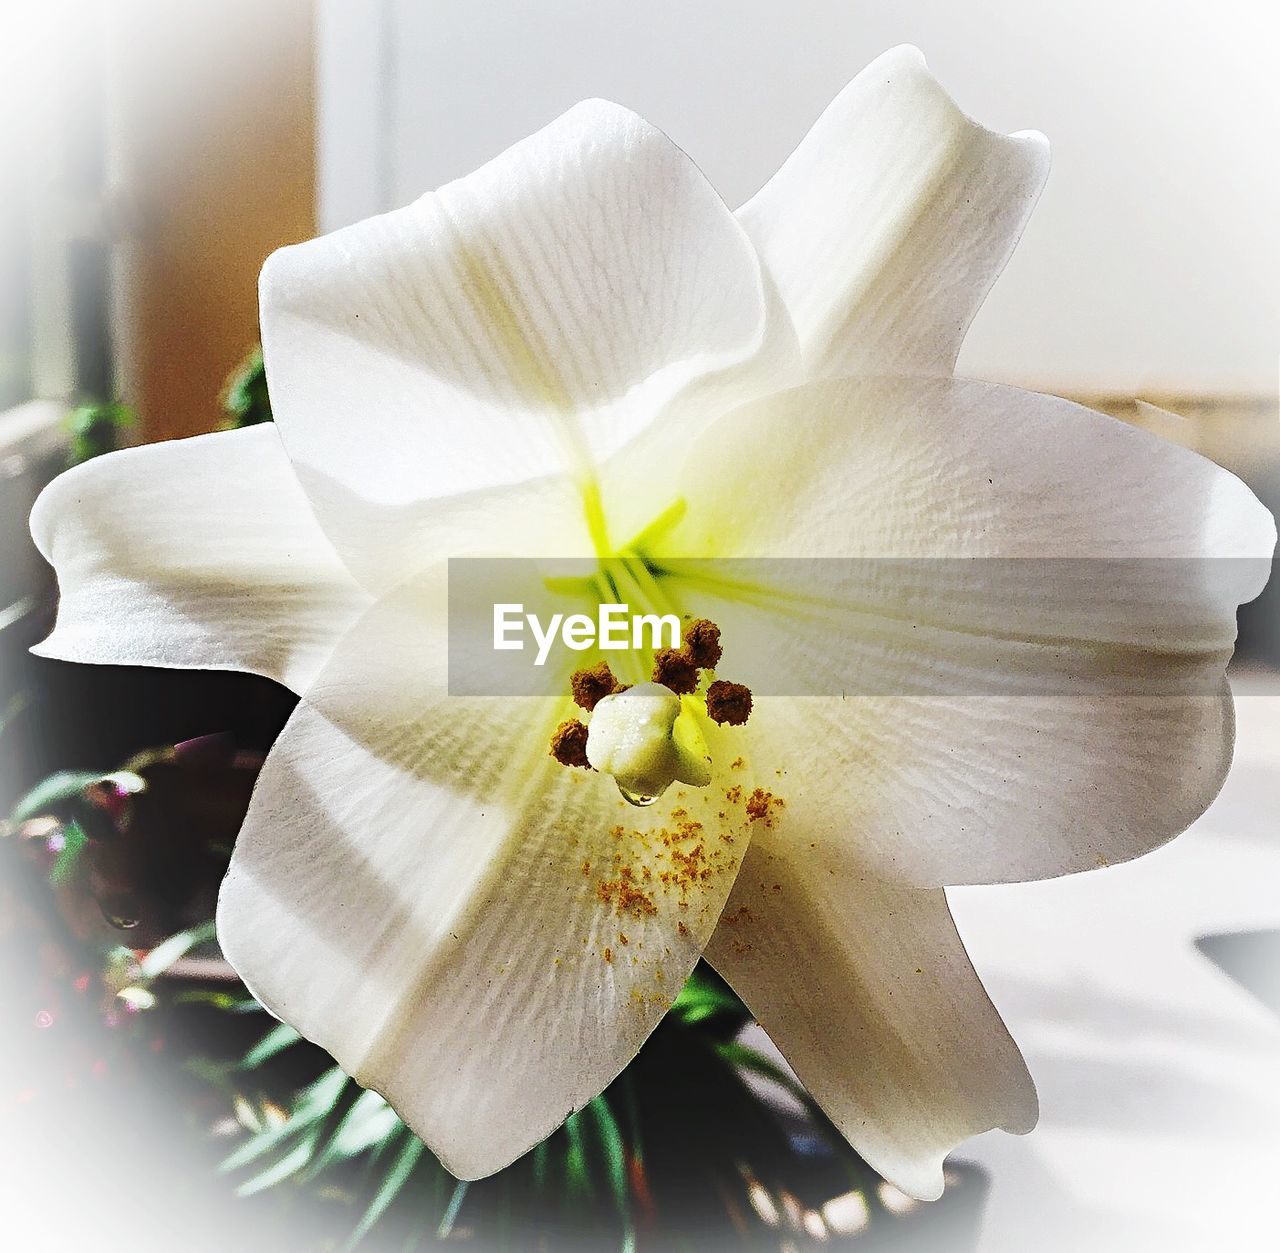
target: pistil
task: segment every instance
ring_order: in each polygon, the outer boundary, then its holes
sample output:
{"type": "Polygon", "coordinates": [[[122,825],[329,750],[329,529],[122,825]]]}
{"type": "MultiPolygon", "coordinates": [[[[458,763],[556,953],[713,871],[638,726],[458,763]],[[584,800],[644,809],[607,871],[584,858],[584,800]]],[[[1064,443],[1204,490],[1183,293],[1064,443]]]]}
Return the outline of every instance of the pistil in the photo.
{"type": "Polygon", "coordinates": [[[562,722],[552,737],[551,753],[561,765],[591,768],[613,776],[622,796],[634,805],[651,805],[675,781],[702,788],[712,780],[711,759],[699,720],[736,727],[746,722],[753,706],[750,690],[743,685],[717,679],[710,682],[703,697],[697,696],[703,673],[719,662],[723,653],[719,626],[707,619],[696,619],[685,624],[681,647],[656,650],[650,681],[627,686],[620,683],[606,660],[576,671],[570,679],[574,702],[592,717],[588,725],[577,719],[562,722]]]}

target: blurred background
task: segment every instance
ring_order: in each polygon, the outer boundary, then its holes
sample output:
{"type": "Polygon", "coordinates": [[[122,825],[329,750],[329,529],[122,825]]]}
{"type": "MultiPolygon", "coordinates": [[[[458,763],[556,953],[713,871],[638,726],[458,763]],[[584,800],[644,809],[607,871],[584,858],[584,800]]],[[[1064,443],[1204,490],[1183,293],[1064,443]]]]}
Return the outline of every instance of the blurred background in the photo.
{"type": "MultiPolygon", "coordinates": [[[[586,96],[617,99],[668,131],[736,207],[765,181],[833,96],[880,51],[911,41],[965,110],[995,129],[1042,129],[1053,141],[1054,173],[1021,247],[971,331],[959,372],[1078,398],[1199,450],[1241,475],[1274,511],[1280,504],[1280,76],[1280,12],[1270,0],[1039,0],[810,0],[644,0],[494,0],[48,1],[0,13],[0,814],[13,812],[0,847],[0,1229],[42,1249],[108,1236],[141,1247],[337,1248],[384,1197],[367,1239],[483,1246],[484,1222],[389,1134],[388,1114],[338,1089],[329,1105],[323,1060],[284,1040],[243,1064],[271,1027],[221,965],[203,923],[255,769],[293,705],[288,693],[250,677],[64,666],[26,656],[51,619],[51,579],[27,539],[26,517],[38,488],[66,464],[123,442],[173,438],[270,417],[256,359],[256,274],[271,249],[400,205],[476,166],[586,96]],[[252,1164],[271,1169],[315,1132],[312,1155],[253,1188],[252,1164]],[[430,1197],[430,1233],[404,1199],[413,1187],[430,1197]],[[321,1171],[314,1157],[342,1126],[348,1135],[321,1171]],[[403,1164],[412,1187],[385,1190],[403,1164]]],[[[1043,1125],[1029,1140],[987,1135],[957,1153],[950,1199],[925,1212],[859,1174],[834,1182],[801,1100],[768,1091],[796,1177],[741,1176],[744,1247],[1272,1249],[1278,1237],[1269,1191],[1280,1167],[1280,805],[1280,596],[1274,588],[1242,613],[1237,766],[1221,798],[1190,834],[1139,864],[1029,888],[967,889],[952,896],[963,936],[1042,1087],[1043,1125]]],[[[744,1025],[721,1004],[716,1049],[744,1025]]]]}

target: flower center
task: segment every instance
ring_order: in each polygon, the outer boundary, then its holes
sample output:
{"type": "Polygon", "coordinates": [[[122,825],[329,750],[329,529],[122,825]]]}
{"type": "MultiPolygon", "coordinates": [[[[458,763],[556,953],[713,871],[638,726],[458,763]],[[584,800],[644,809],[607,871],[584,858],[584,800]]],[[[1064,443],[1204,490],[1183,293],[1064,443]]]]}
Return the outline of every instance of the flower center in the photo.
{"type": "Polygon", "coordinates": [[[751,711],[751,693],[745,686],[711,678],[703,687],[703,671],[710,675],[721,656],[720,631],[709,619],[686,621],[681,648],[659,649],[654,655],[651,679],[630,686],[619,683],[606,660],[575,673],[570,680],[575,704],[592,715],[589,725],[575,718],[561,723],[551,739],[551,754],[564,765],[596,770],[613,776],[623,798],[639,807],[654,803],[675,781],[702,788],[712,781],[712,761],[703,727],[708,721],[731,726],[744,724],[751,711]]]}

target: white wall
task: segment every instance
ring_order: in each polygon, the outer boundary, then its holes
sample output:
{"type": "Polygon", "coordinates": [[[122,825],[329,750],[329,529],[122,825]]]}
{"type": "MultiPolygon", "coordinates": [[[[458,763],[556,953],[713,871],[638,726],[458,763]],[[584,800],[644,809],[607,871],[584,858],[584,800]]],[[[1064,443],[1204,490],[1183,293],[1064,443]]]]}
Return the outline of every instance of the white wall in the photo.
{"type": "Polygon", "coordinates": [[[992,127],[1042,129],[1055,144],[1055,168],[1041,208],[1016,258],[975,326],[960,366],[966,372],[1062,390],[1274,392],[1280,337],[1280,87],[1280,6],[1273,0],[777,0],[377,0],[363,4],[322,0],[322,221],[329,227],[399,203],[467,171],[585,96],[602,95],[631,106],[673,135],[735,205],[750,194],[788,152],[823,106],[865,62],[896,42],[915,42],[965,109],[992,127]]]}

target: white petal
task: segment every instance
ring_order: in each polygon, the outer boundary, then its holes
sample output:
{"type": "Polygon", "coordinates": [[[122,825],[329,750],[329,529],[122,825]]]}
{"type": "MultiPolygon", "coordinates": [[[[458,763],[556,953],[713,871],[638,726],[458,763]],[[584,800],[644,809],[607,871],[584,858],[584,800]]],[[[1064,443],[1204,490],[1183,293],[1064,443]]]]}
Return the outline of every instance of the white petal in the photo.
{"type": "Polygon", "coordinates": [[[1271,518],[1241,482],[1202,458],[1067,402],[987,385],[937,380],[863,380],[814,385],[733,414],[708,433],[688,472],[703,487],[698,509],[669,541],[676,551],[823,559],[682,567],[682,601],[721,624],[734,676],[757,690],[806,697],[788,735],[778,733],[779,713],[764,699],[749,728],[758,765],[832,779],[849,829],[882,873],[924,885],[1031,879],[1136,857],[1185,829],[1216,795],[1230,761],[1233,717],[1222,677],[1234,637],[1236,606],[1263,586],[1276,536],[1271,518]]]}
{"type": "Polygon", "coordinates": [[[933,1200],[943,1191],[942,1158],[968,1137],[998,1126],[1013,1132],[1029,1131],[1038,1117],[1035,1090],[1017,1047],[988,999],[954,928],[942,891],[892,886],[869,875],[842,848],[838,809],[809,804],[784,781],[779,792],[787,802],[769,829],[757,831],[707,956],[737,991],[823,1109],[859,1153],[878,1171],[910,1195],[933,1200]]]}
{"type": "Polygon", "coordinates": [[[58,573],[60,597],[56,629],[35,652],[70,661],[186,668],[245,670],[271,677],[302,693],[339,638],[369,603],[320,530],[272,425],[140,447],[104,455],[60,476],[39,496],[30,521],[36,544],[58,573]]]}
{"type": "Polygon", "coordinates": [[[348,1073],[381,1092],[456,1175],[478,1178],[507,1165],[604,1088],[634,1055],[681,987],[716,924],[747,841],[744,816],[733,844],[718,839],[724,790],[676,788],[649,810],[628,806],[604,776],[555,764],[547,752],[551,731],[575,712],[566,699],[448,697],[442,641],[406,592],[374,610],[343,644],[270,753],[220,896],[218,927],[224,951],[251,989],[271,1010],[330,1051],[348,1073]],[[675,847],[697,863],[681,870],[675,847]]]}
{"type": "Polygon", "coordinates": [[[1066,400],[1002,386],[959,380],[883,377],[817,382],[744,407],[715,423],[689,452],[678,490],[692,503],[680,526],[665,541],[671,553],[690,557],[843,559],[827,572],[852,583],[833,590],[839,601],[863,596],[868,613],[881,606],[943,627],[987,628],[1016,639],[1075,639],[1207,650],[1231,646],[1236,605],[1255,597],[1265,583],[1276,538],[1274,521],[1240,479],[1193,452],[1066,400]],[[947,563],[981,572],[968,581],[941,582],[947,563]],[[996,599],[975,594],[985,586],[999,586],[996,599]]]}
{"type": "MultiPolygon", "coordinates": [[[[754,756],[765,766],[828,781],[846,833],[883,877],[923,886],[1029,881],[1116,864],[1147,853],[1185,830],[1219,793],[1229,767],[1234,737],[1232,703],[1225,682],[1217,694],[1142,697],[1119,694],[1033,696],[989,694],[808,700],[791,743],[770,736],[771,752],[752,736],[754,756]]],[[[778,699],[762,702],[753,720],[781,722],[778,699]]]]}
{"type": "Polygon", "coordinates": [[[353,496],[335,480],[317,477],[304,466],[296,466],[318,517],[326,522],[326,530],[359,583],[376,596],[409,581],[440,562],[450,559],[493,558],[594,558],[595,552],[582,485],[567,474],[546,475],[519,483],[471,491],[401,506],[364,502],[355,505],[353,496]]]}
{"type": "Polygon", "coordinates": [[[273,254],[262,271],[261,296],[263,344],[276,419],[326,528],[342,549],[372,547],[368,533],[384,525],[386,513],[367,519],[370,503],[405,511],[394,524],[412,528],[415,503],[568,471],[588,480],[594,462],[626,444],[662,412],[693,421],[767,389],[781,364],[795,365],[794,335],[784,315],[771,316],[759,262],[745,233],[697,169],[666,137],[621,107],[595,100],[579,106],[476,172],[400,210],[273,254]]]}
{"type": "Polygon", "coordinates": [[[739,213],[777,283],[798,331],[809,377],[888,372],[950,374],[970,322],[1012,252],[1048,173],[1048,144],[1039,133],[995,134],[966,119],[929,73],[918,50],[903,46],[879,57],[836,98],[777,174],[739,213]]]}

